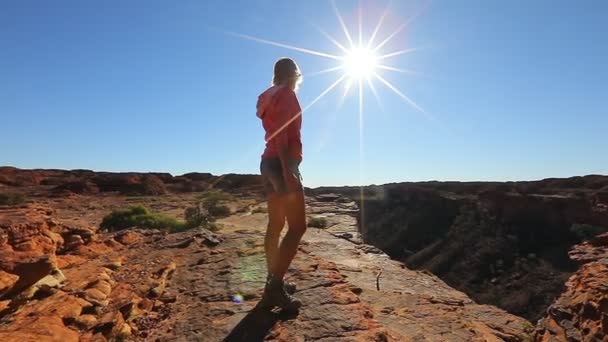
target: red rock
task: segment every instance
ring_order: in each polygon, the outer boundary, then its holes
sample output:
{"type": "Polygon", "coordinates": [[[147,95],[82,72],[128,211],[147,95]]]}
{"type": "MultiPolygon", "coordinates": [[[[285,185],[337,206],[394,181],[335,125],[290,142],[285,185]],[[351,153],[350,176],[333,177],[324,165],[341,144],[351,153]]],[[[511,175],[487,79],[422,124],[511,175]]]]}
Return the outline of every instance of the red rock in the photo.
{"type": "Polygon", "coordinates": [[[150,174],[124,173],[98,173],[92,180],[99,188],[102,192],[113,191],[117,191],[124,194],[135,195],[158,195],[166,193],[166,188],[162,180],[157,176],[150,174]]]}
{"type": "Polygon", "coordinates": [[[61,255],[57,256],[57,264],[58,268],[63,269],[75,266],[80,265],[87,262],[87,259],[77,255],[61,255]]]}
{"type": "Polygon", "coordinates": [[[81,180],[79,181],[70,182],[59,185],[53,189],[54,192],[59,193],[65,192],[79,194],[86,194],[90,195],[99,193],[100,191],[99,187],[94,183],[88,180],[81,180]]]}
{"type": "Polygon", "coordinates": [[[8,273],[4,271],[0,270],[0,297],[6,292],[12,288],[15,284],[17,282],[18,276],[14,274],[8,273]]]}
{"type": "Polygon", "coordinates": [[[537,328],[536,341],[603,341],[608,340],[608,232],[574,247],[570,254],[571,258],[585,264],[566,282],[566,291],[549,307],[547,317],[540,321],[537,328]]]}
{"type": "MultiPolygon", "coordinates": [[[[21,329],[21,326],[13,330],[0,331],[0,338],[4,341],[30,341],[67,342],[79,342],[79,335],[78,331],[69,328],[64,325],[61,318],[52,316],[50,317],[42,317],[27,321],[27,329],[21,329]]],[[[16,322],[12,325],[16,325],[20,322],[16,322]]]]}
{"type": "Polygon", "coordinates": [[[115,235],[114,239],[124,245],[130,245],[138,243],[142,241],[143,241],[144,236],[140,233],[129,230],[125,230],[127,231],[120,232],[115,235]]]}

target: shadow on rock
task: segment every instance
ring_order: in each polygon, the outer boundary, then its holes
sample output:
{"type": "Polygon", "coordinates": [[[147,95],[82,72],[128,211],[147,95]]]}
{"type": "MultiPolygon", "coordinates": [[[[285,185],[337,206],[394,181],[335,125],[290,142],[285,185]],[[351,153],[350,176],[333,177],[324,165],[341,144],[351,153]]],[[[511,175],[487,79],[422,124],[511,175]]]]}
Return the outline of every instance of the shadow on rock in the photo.
{"type": "Polygon", "coordinates": [[[248,315],[241,320],[238,324],[222,342],[250,342],[263,341],[277,321],[292,319],[296,317],[298,313],[276,312],[270,311],[257,306],[250,311],[248,315]]]}

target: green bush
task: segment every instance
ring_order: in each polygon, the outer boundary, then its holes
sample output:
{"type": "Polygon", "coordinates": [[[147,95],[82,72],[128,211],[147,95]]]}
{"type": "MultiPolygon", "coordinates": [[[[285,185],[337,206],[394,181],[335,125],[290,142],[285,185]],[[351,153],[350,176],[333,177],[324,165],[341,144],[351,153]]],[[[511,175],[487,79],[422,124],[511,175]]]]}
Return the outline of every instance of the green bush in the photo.
{"type": "Polygon", "coordinates": [[[196,207],[190,207],[185,210],[184,215],[188,226],[191,227],[206,226],[208,225],[215,220],[210,216],[207,211],[198,206],[196,207]]]}
{"type": "Polygon", "coordinates": [[[234,199],[234,198],[231,194],[221,191],[206,191],[199,196],[199,199],[203,201],[213,201],[217,202],[224,201],[229,201],[234,199]]]}
{"type": "Polygon", "coordinates": [[[225,205],[220,204],[216,201],[211,201],[207,200],[209,201],[203,201],[202,204],[207,210],[209,214],[210,215],[215,218],[220,218],[230,216],[231,212],[229,208],[225,205]]]}
{"type": "Polygon", "coordinates": [[[206,221],[211,222],[216,218],[226,217],[231,214],[230,208],[220,202],[234,200],[233,195],[222,191],[206,191],[198,197],[201,201],[198,207],[188,208],[192,210],[188,213],[185,213],[187,222],[192,220],[193,224],[200,222],[205,223],[206,221]],[[202,218],[207,216],[209,218],[202,218]],[[190,220],[188,218],[190,215],[190,220]]]}
{"type": "Polygon", "coordinates": [[[188,227],[187,223],[178,220],[172,217],[157,213],[152,213],[145,207],[140,205],[138,206],[133,206],[126,209],[119,209],[115,210],[104,218],[99,228],[111,231],[116,231],[134,227],[149,229],[165,229],[173,232],[187,229],[188,227]]]}
{"type": "Polygon", "coordinates": [[[213,222],[218,218],[229,216],[231,214],[230,210],[227,206],[219,204],[219,200],[215,199],[202,200],[197,206],[187,208],[184,213],[187,227],[190,228],[201,226],[213,231],[217,231],[218,227],[213,222]]]}
{"type": "Polygon", "coordinates": [[[314,217],[308,219],[308,225],[309,227],[320,228],[326,228],[328,224],[326,219],[323,217],[314,217]]]}
{"type": "Polygon", "coordinates": [[[203,208],[211,216],[215,218],[227,217],[231,214],[230,209],[225,205],[220,203],[225,200],[226,196],[230,196],[229,194],[214,192],[213,194],[203,198],[200,203],[199,206],[203,208]]]}

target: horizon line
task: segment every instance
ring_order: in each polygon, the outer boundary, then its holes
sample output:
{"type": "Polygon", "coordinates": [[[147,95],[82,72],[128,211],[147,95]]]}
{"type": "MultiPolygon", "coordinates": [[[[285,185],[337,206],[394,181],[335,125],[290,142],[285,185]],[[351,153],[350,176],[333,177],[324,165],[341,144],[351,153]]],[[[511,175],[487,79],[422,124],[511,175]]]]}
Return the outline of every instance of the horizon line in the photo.
{"type": "MultiPolygon", "coordinates": [[[[608,177],[608,173],[604,174],[596,173],[590,173],[582,175],[562,176],[563,177],[554,176],[531,179],[516,179],[494,180],[476,180],[438,179],[416,180],[394,180],[380,183],[352,184],[342,184],[338,185],[326,184],[317,184],[305,187],[311,188],[332,187],[364,187],[406,183],[496,183],[536,182],[551,179],[567,179],[581,177],[608,177]]],[[[179,174],[166,171],[155,171],[151,170],[145,171],[128,171],[106,170],[79,168],[70,169],[66,168],[23,168],[12,165],[0,165],[0,169],[9,168],[16,169],[22,171],[66,171],[70,172],[81,171],[89,171],[95,173],[114,173],[118,174],[122,173],[126,174],[130,173],[141,174],[167,174],[173,177],[180,177],[192,173],[209,174],[215,177],[220,177],[228,175],[259,176],[259,173],[245,173],[233,172],[218,174],[206,171],[191,171],[179,174]]]]}

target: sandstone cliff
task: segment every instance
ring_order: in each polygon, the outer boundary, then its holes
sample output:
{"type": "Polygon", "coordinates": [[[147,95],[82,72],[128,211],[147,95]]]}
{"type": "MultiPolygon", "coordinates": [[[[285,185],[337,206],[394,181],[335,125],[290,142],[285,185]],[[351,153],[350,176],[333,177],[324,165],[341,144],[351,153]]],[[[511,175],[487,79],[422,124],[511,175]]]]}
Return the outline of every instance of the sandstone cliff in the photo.
{"type": "Polygon", "coordinates": [[[547,308],[565,289],[565,282],[579,267],[568,256],[568,252],[575,244],[608,230],[608,204],[606,187],[608,177],[587,176],[568,179],[552,179],[534,182],[486,183],[441,183],[437,182],[392,184],[364,188],[362,193],[359,188],[323,188],[310,191],[316,194],[338,192],[356,199],[361,207],[360,226],[364,241],[381,249],[397,260],[403,261],[409,268],[429,270],[454,287],[467,293],[479,302],[498,306],[510,312],[534,321],[544,317],[547,308]]]}

